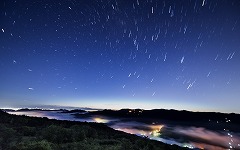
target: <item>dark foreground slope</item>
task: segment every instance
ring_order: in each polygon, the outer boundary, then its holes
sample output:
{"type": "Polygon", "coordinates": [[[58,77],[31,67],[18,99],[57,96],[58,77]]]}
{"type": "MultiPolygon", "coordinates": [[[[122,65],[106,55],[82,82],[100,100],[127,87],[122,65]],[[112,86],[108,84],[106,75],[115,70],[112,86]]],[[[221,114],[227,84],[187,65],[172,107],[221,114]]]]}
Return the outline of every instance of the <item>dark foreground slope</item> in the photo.
{"type": "Polygon", "coordinates": [[[166,150],[182,149],[186,149],[173,145],[169,145],[156,141],[155,141],[118,131],[112,129],[103,124],[82,122],[66,121],[55,120],[44,118],[38,118],[32,117],[11,115],[4,112],[0,110],[0,150],[9,150],[7,149],[16,150],[28,150],[32,149],[39,150],[49,150],[54,149],[58,150],[63,149],[76,150],[74,149],[89,150],[87,149],[96,150],[128,150],[132,149],[141,150],[153,150],[168,149],[166,150]]]}

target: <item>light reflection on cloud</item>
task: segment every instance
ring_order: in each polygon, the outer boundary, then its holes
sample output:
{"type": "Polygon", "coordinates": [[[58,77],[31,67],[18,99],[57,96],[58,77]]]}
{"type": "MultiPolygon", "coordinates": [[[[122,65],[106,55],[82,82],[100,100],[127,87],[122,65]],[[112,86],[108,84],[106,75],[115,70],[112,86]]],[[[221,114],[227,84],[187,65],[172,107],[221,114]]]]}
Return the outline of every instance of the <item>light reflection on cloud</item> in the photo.
{"type": "Polygon", "coordinates": [[[224,148],[217,146],[212,145],[204,143],[191,142],[194,146],[199,148],[200,149],[214,150],[226,150],[226,148],[224,148]]]}
{"type": "Polygon", "coordinates": [[[113,125],[111,125],[111,127],[117,130],[123,131],[127,133],[134,134],[142,136],[151,137],[159,137],[161,134],[161,129],[165,126],[163,125],[158,124],[154,125],[150,125],[138,122],[130,121],[132,122],[123,122],[121,123],[119,122],[113,125]]]}
{"type": "Polygon", "coordinates": [[[237,143],[240,143],[240,137],[237,135],[234,136],[230,138],[228,134],[220,133],[208,130],[204,128],[196,127],[187,127],[189,128],[176,127],[175,129],[174,127],[174,132],[177,133],[190,137],[193,139],[195,139],[197,141],[201,141],[207,144],[204,147],[203,144],[199,144],[198,142],[195,142],[195,144],[198,143],[197,145],[202,145],[200,146],[205,148],[207,149],[212,149],[210,148],[209,148],[209,144],[214,145],[216,145],[224,147],[229,147],[230,144],[233,147],[237,147],[237,143]],[[235,142],[230,142],[233,141],[235,142]]]}
{"type": "Polygon", "coordinates": [[[94,120],[94,121],[98,123],[108,123],[109,121],[109,120],[98,117],[92,119],[94,120]]]}
{"type": "Polygon", "coordinates": [[[22,115],[30,116],[35,117],[46,117],[50,119],[68,120],[78,120],[74,118],[74,116],[68,114],[60,113],[62,111],[14,111],[12,112],[8,112],[9,114],[22,115]]]}

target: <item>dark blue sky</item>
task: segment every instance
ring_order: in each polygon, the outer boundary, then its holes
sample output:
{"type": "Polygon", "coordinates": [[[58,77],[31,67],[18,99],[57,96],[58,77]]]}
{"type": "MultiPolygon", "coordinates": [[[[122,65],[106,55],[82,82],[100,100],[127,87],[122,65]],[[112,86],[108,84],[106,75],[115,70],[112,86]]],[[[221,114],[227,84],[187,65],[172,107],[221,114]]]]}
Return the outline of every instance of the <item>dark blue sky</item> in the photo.
{"type": "Polygon", "coordinates": [[[157,0],[84,0],[80,1],[74,0],[33,0],[29,1],[25,0],[18,1],[6,0],[1,2],[0,35],[0,107],[24,107],[40,105],[54,105],[105,108],[142,108],[149,109],[153,108],[182,109],[201,111],[240,112],[240,0],[167,0],[163,1],[157,0]]]}

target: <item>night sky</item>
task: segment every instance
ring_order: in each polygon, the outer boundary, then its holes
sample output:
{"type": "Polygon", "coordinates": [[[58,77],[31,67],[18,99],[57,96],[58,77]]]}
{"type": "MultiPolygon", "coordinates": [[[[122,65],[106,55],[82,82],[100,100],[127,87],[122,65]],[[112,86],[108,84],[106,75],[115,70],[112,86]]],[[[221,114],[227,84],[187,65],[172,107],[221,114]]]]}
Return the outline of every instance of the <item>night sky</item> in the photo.
{"type": "Polygon", "coordinates": [[[12,0],[1,0],[0,33],[0,107],[25,107],[41,105],[52,105],[117,109],[124,108],[140,108],[147,109],[158,108],[200,111],[240,112],[240,0],[234,0],[102,0],[12,0]]]}

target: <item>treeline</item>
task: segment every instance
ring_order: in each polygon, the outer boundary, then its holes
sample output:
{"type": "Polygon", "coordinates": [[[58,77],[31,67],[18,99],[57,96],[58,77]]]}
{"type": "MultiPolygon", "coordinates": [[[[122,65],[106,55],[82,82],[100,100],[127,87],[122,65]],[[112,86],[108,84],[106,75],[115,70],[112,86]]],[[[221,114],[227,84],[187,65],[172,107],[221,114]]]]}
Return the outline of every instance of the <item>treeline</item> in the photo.
{"type": "Polygon", "coordinates": [[[0,109],[0,150],[132,150],[161,150],[165,149],[169,150],[180,149],[186,149],[173,145],[169,145],[156,141],[155,141],[118,131],[112,129],[103,124],[95,123],[80,122],[68,121],[63,121],[44,118],[38,118],[32,117],[11,115],[4,112],[0,109]]]}

